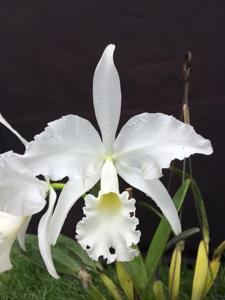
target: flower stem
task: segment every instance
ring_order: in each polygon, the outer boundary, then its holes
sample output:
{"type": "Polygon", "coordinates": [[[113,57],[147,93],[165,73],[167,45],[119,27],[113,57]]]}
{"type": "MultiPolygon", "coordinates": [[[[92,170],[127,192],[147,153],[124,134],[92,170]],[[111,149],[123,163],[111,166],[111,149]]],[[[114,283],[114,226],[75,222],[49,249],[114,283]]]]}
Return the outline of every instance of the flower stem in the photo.
{"type": "Polygon", "coordinates": [[[64,188],[65,184],[63,183],[51,183],[51,187],[56,190],[62,190],[64,188]]]}

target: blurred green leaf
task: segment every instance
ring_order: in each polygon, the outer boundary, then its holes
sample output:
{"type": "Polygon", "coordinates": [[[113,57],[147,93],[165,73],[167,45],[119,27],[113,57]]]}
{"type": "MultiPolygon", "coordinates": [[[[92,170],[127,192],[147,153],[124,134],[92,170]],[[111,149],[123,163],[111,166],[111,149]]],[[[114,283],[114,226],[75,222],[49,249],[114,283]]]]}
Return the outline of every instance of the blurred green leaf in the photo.
{"type": "Polygon", "coordinates": [[[179,242],[181,243],[177,243],[173,251],[173,252],[170,264],[169,273],[168,289],[169,299],[172,300],[177,300],[179,296],[180,291],[181,273],[182,253],[184,245],[183,242],[179,242]]]}
{"type": "Polygon", "coordinates": [[[88,299],[91,300],[106,300],[106,298],[99,292],[97,288],[92,285],[88,290],[88,299]]]}
{"type": "Polygon", "coordinates": [[[39,249],[38,243],[37,236],[32,234],[27,234],[26,237],[26,251],[21,250],[21,254],[24,256],[33,263],[46,270],[45,264],[44,263],[42,259],[40,254],[39,249]]]}
{"type": "Polygon", "coordinates": [[[75,273],[77,273],[80,271],[81,265],[75,259],[70,257],[69,252],[58,248],[57,247],[53,247],[55,248],[52,248],[52,256],[53,260],[65,267],[69,270],[75,273]]]}
{"type": "Polygon", "coordinates": [[[202,240],[201,240],[199,244],[196,261],[193,281],[192,288],[192,293],[191,300],[202,300],[206,288],[207,280],[207,276],[209,269],[208,270],[209,262],[208,254],[209,250],[209,245],[204,242],[206,241],[202,240]]]}
{"type": "MultiPolygon", "coordinates": [[[[24,256],[33,263],[37,265],[46,271],[46,267],[40,254],[38,243],[38,240],[36,235],[28,234],[26,236],[26,251],[21,252],[23,256],[24,256]]],[[[67,262],[68,264],[68,259],[72,259],[67,257],[65,261],[62,265],[60,262],[60,256],[62,257],[66,255],[65,252],[61,253],[61,250],[56,248],[52,248],[53,257],[55,266],[58,273],[76,277],[78,269],[78,263],[73,260],[73,265],[72,263],[73,268],[66,266],[67,262]],[[76,263],[76,268],[75,266],[76,263]]]]}
{"type": "MultiPolygon", "coordinates": [[[[129,262],[125,262],[121,264],[123,265],[126,271],[131,279],[135,288],[135,289],[139,295],[142,295],[148,281],[148,277],[144,262],[140,253],[139,255],[129,262]]],[[[137,246],[135,246],[138,250],[139,250],[137,246]]]]}
{"type": "Polygon", "coordinates": [[[211,288],[214,283],[220,268],[221,262],[221,258],[225,249],[225,241],[224,241],[215,249],[212,260],[210,263],[208,267],[208,271],[206,280],[206,284],[204,292],[203,298],[203,300],[211,288]]]}
{"type": "Polygon", "coordinates": [[[163,283],[159,280],[155,281],[154,280],[153,287],[154,299],[157,300],[166,300],[166,298],[163,287],[163,283]]]}
{"type": "MultiPolygon", "coordinates": [[[[164,216],[159,224],[152,240],[146,256],[145,264],[147,272],[149,276],[148,282],[146,286],[145,295],[145,299],[151,299],[152,291],[152,286],[155,273],[158,266],[161,258],[165,250],[167,242],[171,233],[171,229],[170,225],[164,216]]],[[[184,200],[187,192],[191,182],[191,180],[187,178],[178,190],[173,198],[174,204],[178,211],[179,211],[182,206],[184,200]]]]}
{"type": "MultiPolygon", "coordinates": [[[[196,181],[187,173],[185,173],[185,178],[187,178],[191,180],[191,186],[195,202],[198,215],[198,217],[203,238],[207,244],[208,242],[209,244],[210,236],[209,227],[207,215],[205,205],[205,203],[200,190],[196,181]]],[[[177,168],[172,166],[170,169],[171,169],[171,171],[178,175],[178,176],[183,177],[183,171],[177,168]]]]}
{"type": "MultiPolygon", "coordinates": [[[[57,272],[64,274],[78,277],[77,276],[81,268],[85,268],[94,272],[97,272],[97,269],[102,269],[102,266],[97,262],[91,260],[86,253],[78,243],[74,240],[66,236],[60,235],[55,247],[52,247],[52,255],[55,265],[57,272]]],[[[21,253],[34,263],[44,269],[47,269],[40,255],[37,236],[29,234],[26,237],[26,245],[27,251],[21,253]]]]}
{"type": "Polygon", "coordinates": [[[108,276],[103,273],[99,273],[99,277],[100,277],[103,283],[111,294],[114,300],[122,300],[122,296],[121,296],[117,287],[114,283],[108,276]]]}
{"type": "Polygon", "coordinates": [[[209,243],[210,237],[209,226],[208,221],[205,204],[202,195],[198,186],[196,182],[194,180],[191,185],[193,194],[195,200],[198,216],[202,233],[204,241],[207,243],[209,243]]]}
{"type": "Polygon", "coordinates": [[[74,257],[80,260],[82,265],[87,268],[91,270],[96,272],[98,268],[99,269],[102,270],[102,267],[100,263],[96,262],[95,262],[90,258],[89,257],[85,251],[75,240],[70,238],[63,235],[60,235],[57,242],[56,246],[64,248],[69,250],[71,255],[73,254],[74,257]]]}
{"type": "Polygon", "coordinates": [[[128,300],[134,300],[134,293],[133,284],[130,278],[130,277],[126,271],[122,263],[117,261],[116,264],[116,270],[118,279],[122,288],[124,292],[127,297],[128,300]]]}

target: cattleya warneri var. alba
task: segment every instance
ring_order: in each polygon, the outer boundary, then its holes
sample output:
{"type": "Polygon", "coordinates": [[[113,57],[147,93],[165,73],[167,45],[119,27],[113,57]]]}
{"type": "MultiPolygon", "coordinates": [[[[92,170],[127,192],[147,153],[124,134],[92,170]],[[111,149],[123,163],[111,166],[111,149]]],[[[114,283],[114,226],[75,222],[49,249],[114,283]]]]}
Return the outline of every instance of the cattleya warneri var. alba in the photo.
{"type": "MultiPolygon", "coordinates": [[[[68,213],[77,200],[100,180],[100,190],[97,198],[90,194],[85,197],[84,218],[77,224],[76,238],[92,259],[97,260],[101,255],[109,263],[115,260],[130,261],[138,252],[131,246],[137,244],[140,238],[140,233],[136,228],[138,221],[135,215],[135,199],[128,200],[128,193],[119,191],[118,175],[124,179],[128,184],[140,190],[155,201],[170,224],[175,234],[179,234],[181,230],[180,221],[172,200],[167,191],[159,179],[162,175],[162,169],[169,167],[172,160],[177,159],[181,160],[195,153],[200,153],[208,155],[212,153],[211,143],[195,132],[192,126],[185,124],[171,116],[159,113],[142,113],[131,118],[122,128],[116,138],[116,133],[119,121],[121,109],[121,93],[119,77],[113,61],[114,45],[108,45],[105,50],[96,68],[93,81],[93,98],[95,113],[101,133],[101,137],[89,121],[76,115],[68,115],[50,123],[46,129],[27,144],[25,154],[19,158],[35,177],[40,174],[55,181],[68,177],[69,179],[61,193],[54,211],[52,205],[47,222],[45,235],[41,242],[46,243],[47,258],[49,257],[48,271],[55,277],[56,272],[51,260],[50,246],[55,244],[60,233],[68,213]],[[114,251],[110,251],[112,247],[114,251]]],[[[23,213],[23,205],[17,210],[23,213]]],[[[54,195],[52,203],[56,202],[54,195]]],[[[14,205],[12,200],[9,205],[14,205]]]]}

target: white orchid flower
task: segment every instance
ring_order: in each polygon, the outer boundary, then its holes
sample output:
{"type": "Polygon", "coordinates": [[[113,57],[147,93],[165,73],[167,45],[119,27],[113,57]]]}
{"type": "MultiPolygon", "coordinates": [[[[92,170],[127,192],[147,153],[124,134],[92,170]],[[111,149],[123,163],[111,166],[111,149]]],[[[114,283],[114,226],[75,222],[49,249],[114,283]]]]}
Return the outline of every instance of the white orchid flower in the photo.
{"type": "Polygon", "coordinates": [[[212,153],[211,143],[195,132],[192,126],[183,123],[171,116],[159,113],[142,113],[131,118],[124,126],[115,139],[120,116],[121,106],[121,94],[119,77],[113,61],[114,45],[108,45],[105,50],[96,68],[93,81],[93,97],[95,113],[101,131],[102,141],[98,133],[89,121],[75,115],[69,115],[48,124],[47,128],[32,141],[27,146],[24,159],[34,173],[48,176],[53,180],[59,180],[67,176],[69,179],[60,196],[51,221],[50,243],[55,244],[68,213],[78,198],[96,184],[101,177],[101,190],[98,197],[87,196],[85,200],[86,206],[85,211],[86,217],[78,224],[77,237],[81,244],[89,253],[96,260],[101,254],[111,262],[116,257],[127,261],[131,256],[132,249],[128,250],[132,243],[137,243],[139,239],[139,232],[135,230],[137,222],[135,218],[129,217],[128,212],[134,212],[134,201],[128,202],[126,193],[120,195],[115,178],[116,174],[120,175],[128,184],[142,191],[154,200],[171,225],[175,234],[179,234],[181,230],[180,221],[172,200],[167,191],[159,179],[162,175],[162,169],[169,167],[172,160],[177,159],[181,160],[195,153],[200,153],[208,155],[212,153]],[[112,180],[110,188],[105,190],[106,182],[112,180]],[[109,254],[111,246],[115,251],[115,256],[109,254]]]}
{"type": "MultiPolygon", "coordinates": [[[[49,272],[53,277],[58,278],[58,274],[55,270],[52,259],[49,244],[45,242],[48,238],[49,230],[49,221],[51,217],[56,198],[56,194],[50,185],[47,177],[45,182],[36,178],[22,162],[21,157],[11,151],[1,155],[0,158],[0,273],[11,269],[10,254],[11,248],[16,238],[17,238],[22,248],[25,250],[25,234],[32,215],[42,210],[46,203],[45,198],[48,191],[49,193],[49,205],[47,210],[41,219],[38,228],[38,236],[39,246],[41,254],[49,272]]],[[[0,123],[4,124],[9,129],[16,135],[25,146],[28,142],[5,120],[0,113],[0,123]]]]}
{"type": "Polygon", "coordinates": [[[85,217],[78,223],[76,231],[77,233],[77,240],[93,260],[98,260],[99,256],[101,256],[106,259],[108,264],[116,260],[121,261],[130,261],[134,256],[138,255],[138,251],[131,247],[139,242],[141,233],[135,229],[139,222],[135,215],[135,199],[129,199],[129,193],[126,191],[121,194],[119,192],[119,184],[116,169],[111,158],[107,158],[103,166],[101,173],[101,180],[100,191],[97,198],[90,194],[85,197],[85,202],[86,206],[84,210],[85,217]]]}

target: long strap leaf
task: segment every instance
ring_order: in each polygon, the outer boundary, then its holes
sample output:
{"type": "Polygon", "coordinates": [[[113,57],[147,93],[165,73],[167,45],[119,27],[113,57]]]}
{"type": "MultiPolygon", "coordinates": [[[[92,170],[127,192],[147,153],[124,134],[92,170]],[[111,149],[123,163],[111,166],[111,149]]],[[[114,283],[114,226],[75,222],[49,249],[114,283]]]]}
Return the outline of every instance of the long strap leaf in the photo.
{"type": "MultiPolygon", "coordinates": [[[[146,286],[145,293],[145,299],[149,299],[152,289],[152,285],[155,273],[166,246],[168,240],[171,233],[171,228],[165,217],[163,217],[160,222],[155,233],[147,253],[146,258],[145,264],[149,277],[148,282],[146,286]]],[[[187,178],[178,190],[173,198],[174,204],[178,211],[179,211],[182,205],[186,195],[191,182],[191,180],[187,178]]]]}
{"type": "Polygon", "coordinates": [[[134,300],[134,293],[133,284],[130,278],[130,277],[126,271],[122,263],[117,261],[116,264],[116,266],[117,276],[121,286],[128,300],[134,300]]]}
{"type": "Polygon", "coordinates": [[[194,276],[193,280],[192,291],[192,295],[191,300],[199,300],[203,299],[204,292],[206,287],[208,268],[208,244],[207,244],[202,240],[199,245],[196,261],[194,276]]]}
{"type": "Polygon", "coordinates": [[[179,293],[180,288],[181,270],[182,253],[183,247],[183,242],[179,242],[175,247],[173,252],[170,266],[169,271],[169,283],[168,281],[169,299],[171,300],[177,300],[179,293]]]}
{"type": "Polygon", "coordinates": [[[209,243],[210,237],[210,235],[208,221],[205,205],[204,200],[202,196],[201,192],[196,181],[187,173],[183,174],[183,171],[175,167],[171,167],[170,170],[179,176],[183,176],[184,174],[185,178],[187,178],[191,180],[191,186],[195,202],[197,212],[200,226],[201,231],[203,238],[203,240],[207,243],[209,243]]]}
{"type": "Polygon", "coordinates": [[[111,294],[114,300],[122,300],[122,297],[119,292],[117,287],[114,283],[106,274],[102,273],[100,273],[99,276],[101,279],[103,283],[111,294]]]}
{"type": "Polygon", "coordinates": [[[158,280],[154,282],[153,285],[153,291],[155,299],[156,300],[166,300],[166,298],[163,287],[163,283],[159,280],[158,280]]]}
{"type": "Polygon", "coordinates": [[[137,292],[140,296],[142,296],[145,288],[148,281],[148,277],[144,262],[142,257],[140,253],[139,256],[135,257],[132,261],[122,263],[123,266],[126,271],[131,279],[134,285],[134,287],[137,292]]]}

